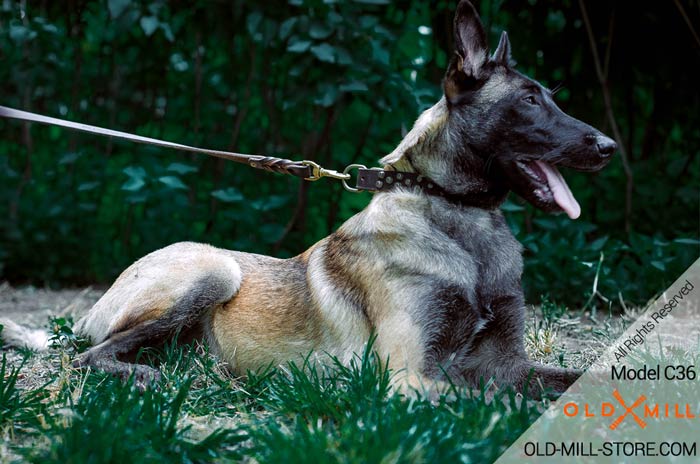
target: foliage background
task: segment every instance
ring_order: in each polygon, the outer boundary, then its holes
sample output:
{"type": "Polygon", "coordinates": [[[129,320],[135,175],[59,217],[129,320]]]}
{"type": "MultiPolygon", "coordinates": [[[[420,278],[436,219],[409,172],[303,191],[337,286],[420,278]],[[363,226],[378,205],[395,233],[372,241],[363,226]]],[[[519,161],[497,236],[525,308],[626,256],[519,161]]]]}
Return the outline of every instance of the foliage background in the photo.
{"type": "MultiPolygon", "coordinates": [[[[87,123],[205,147],[315,160],[332,169],[359,162],[369,165],[393,149],[418,114],[440,97],[440,82],[451,48],[451,22],[455,1],[333,0],[248,2],[113,0],[106,1],[0,2],[0,104],[87,123]]],[[[598,175],[564,172],[584,211],[580,220],[544,215],[513,196],[504,206],[513,231],[526,247],[525,285],[531,302],[543,295],[575,307],[589,301],[604,309],[624,301],[640,304],[662,289],[698,257],[700,214],[700,98],[696,89],[700,78],[699,2],[585,2],[590,33],[579,1],[530,0],[476,1],[493,46],[503,28],[509,31],[519,69],[552,88],[562,83],[556,99],[564,110],[612,135],[615,121],[633,182],[619,156],[598,175]],[[601,73],[596,70],[590,40],[596,47],[601,73]],[[598,297],[590,300],[596,274],[598,297]],[[603,102],[608,91],[611,107],[603,102]]],[[[290,257],[326,235],[369,202],[369,195],[349,195],[335,182],[304,183],[201,156],[161,150],[53,128],[0,119],[0,280],[58,286],[107,283],[132,261],[150,251],[176,241],[191,240],[248,251],[290,257]]]]}

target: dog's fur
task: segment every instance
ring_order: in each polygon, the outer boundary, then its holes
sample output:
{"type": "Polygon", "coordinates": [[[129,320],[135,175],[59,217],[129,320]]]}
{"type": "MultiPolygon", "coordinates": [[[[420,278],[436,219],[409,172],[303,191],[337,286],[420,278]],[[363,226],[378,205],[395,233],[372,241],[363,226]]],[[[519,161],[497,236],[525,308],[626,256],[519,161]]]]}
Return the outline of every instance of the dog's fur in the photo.
{"type": "Polygon", "coordinates": [[[587,171],[603,168],[615,148],[614,143],[593,128],[564,114],[552,101],[550,91],[511,68],[509,40],[504,32],[495,54],[489,58],[484,29],[471,3],[460,2],[455,18],[456,49],[444,81],[444,97],[422,115],[397,149],[381,161],[386,167],[424,174],[451,194],[448,199],[407,187],[376,194],[367,208],[299,256],[286,260],[220,249],[205,244],[177,243],[149,254],[126,269],[109,290],[76,325],[76,333],[89,337],[95,345],[80,358],[78,363],[145,378],[155,373],[150,367],[130,363],[140,348],[160,345],[174,335],[203,340],[238,373],[305,358],[312,351],[321,362],[329,354],[347,362],[364,349],[372,333],[377,334],[374,346],[382,360],[388,358],[398,387],[438,390],[446,376],[459,385],[477,386],[481,379],[495,378],[495,384],[539,391],[539,386],[561,393],[578,377],[578,371],[541,366],[529,361],[523,347],[524,317],[521,247],[509,230],[498,207],[511,189],[546,212],[560,209],[547,181],[533,172],[534,159],[587,171]]]}

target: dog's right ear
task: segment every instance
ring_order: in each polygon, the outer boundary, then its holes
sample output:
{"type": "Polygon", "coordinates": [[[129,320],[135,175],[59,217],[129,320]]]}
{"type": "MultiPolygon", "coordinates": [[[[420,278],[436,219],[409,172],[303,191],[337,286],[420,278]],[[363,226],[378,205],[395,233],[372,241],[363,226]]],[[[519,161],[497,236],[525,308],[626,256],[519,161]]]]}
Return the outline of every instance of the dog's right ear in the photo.
{"type": "Polygon", "coordinates": [[[462,0],[458,5],[454,20],[455,53],[449,65],[444,82],[445,95],[449,101],[455,101],[461,93],[470,89],[482,75],[482,71],[489,58],[485,31],[478,15],[472,4],[466,0],[462,0]]]}

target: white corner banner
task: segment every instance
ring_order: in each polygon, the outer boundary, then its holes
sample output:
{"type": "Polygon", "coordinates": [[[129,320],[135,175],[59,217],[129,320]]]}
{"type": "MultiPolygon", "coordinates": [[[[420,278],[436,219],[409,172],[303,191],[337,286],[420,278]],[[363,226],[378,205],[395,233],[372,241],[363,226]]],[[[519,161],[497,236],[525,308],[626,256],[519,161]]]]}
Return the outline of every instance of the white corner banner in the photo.
{"type": "Polygon", "coordinates": [[[497,464],[518,463],[663,463],[696,463],[700,462],[700,339],[700,258],[650,306],[600,357],[572,387],[547,409],[543,415],[497,460],[497,464]]]}

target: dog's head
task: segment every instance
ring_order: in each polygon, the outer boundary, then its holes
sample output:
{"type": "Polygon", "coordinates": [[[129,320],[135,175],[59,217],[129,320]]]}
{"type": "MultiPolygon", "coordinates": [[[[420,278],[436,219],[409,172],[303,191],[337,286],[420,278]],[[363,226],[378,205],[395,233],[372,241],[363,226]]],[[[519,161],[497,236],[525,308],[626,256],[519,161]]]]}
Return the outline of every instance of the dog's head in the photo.
{"type": "Polygon", "coordinates": [[[564,113],[552,99],[552,92],[533,80],[517,72],[511,65],[509,40],[505,31],[494,54],[490,54],[482,24],[473,6],[467,1],[461,1],[454,18],[455,50],[443,81],[444,99],[421,116],[411,132],[397,149],[383,160],[387,164],[406,160],[417,170],[432,178],[446,190],[456,194],[489,194],[503,197],[503,191],[512,190],[537,207],[548,212],[564,211],[573,219],[580,215],[580,207],[557,168],[561,166],[581,171],[597,171],[607,164],[616,149],[615,142],[594,128],[564,113]]]}

